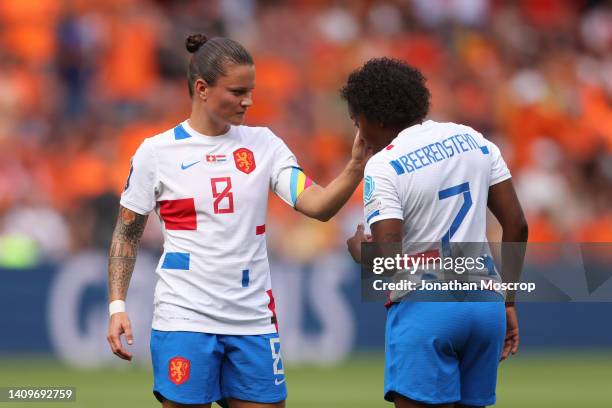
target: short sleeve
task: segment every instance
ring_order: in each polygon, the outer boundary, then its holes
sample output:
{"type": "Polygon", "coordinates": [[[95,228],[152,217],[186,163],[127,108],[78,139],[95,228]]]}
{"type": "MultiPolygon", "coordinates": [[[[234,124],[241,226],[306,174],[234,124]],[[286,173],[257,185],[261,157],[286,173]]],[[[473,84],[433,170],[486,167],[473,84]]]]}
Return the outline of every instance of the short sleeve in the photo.
{"type": "Polygon", "coordinates": [[[489,186],[496,184],[511,178],[511,174],[504,160],[498,147],[493,143],[487,140],[487,142],[491,156],[491,165],[489,186]]]}
{"type": "Polygon", "coordinates": [[[284,201],[288,204],[294,207],[296,206],[297,200],[301,193],[314,184],[312,180],[298,167],[290,167],[281,170],[274,188],[275,193],[284,201]]]}
{"type": "Polygon", "coordinates": [[[120,204],[124,207],[142,215],[148,214],[155,208],[156,202],[157,180],[157,166],[153,148],[146,139],[137,150],[132,159],[130,171],[121,197],[120,204]]]}
{"type": "Polygon", "coordinates": [[[271,146],[272,150],[272,168],[270,182],[270,186],[272,190],[276,194],[282,199],[291,205],[291,199],[284,194],[283,193],[287,190],[285,187],[284,179],[292,174],[294,168],[300,168],[294,155],[284,142],[270,131],[272,138],[271,146]]]}
{"type": "Polygon", "coordinates": [[[366,166],[364,174],[364,213],[366,221],[370,227],[376,222],[386,219],[398,219],[403,220],[403,212],[396,181],[397,176],[390,165],[384,162],[374,161],[371,159],[366,166]]]}

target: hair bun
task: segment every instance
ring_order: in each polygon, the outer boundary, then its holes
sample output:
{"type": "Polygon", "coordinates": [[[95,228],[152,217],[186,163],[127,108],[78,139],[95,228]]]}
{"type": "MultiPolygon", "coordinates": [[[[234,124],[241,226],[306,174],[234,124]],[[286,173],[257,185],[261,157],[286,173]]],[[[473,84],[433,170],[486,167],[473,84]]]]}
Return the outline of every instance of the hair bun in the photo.
{"type": "Polygon", "coordinates": [[[185,42],[186,48],[190,53],[194,53],[208,40],[206,36],[202,34],[194,34],[189,36],[188,36],[185,42]]]}

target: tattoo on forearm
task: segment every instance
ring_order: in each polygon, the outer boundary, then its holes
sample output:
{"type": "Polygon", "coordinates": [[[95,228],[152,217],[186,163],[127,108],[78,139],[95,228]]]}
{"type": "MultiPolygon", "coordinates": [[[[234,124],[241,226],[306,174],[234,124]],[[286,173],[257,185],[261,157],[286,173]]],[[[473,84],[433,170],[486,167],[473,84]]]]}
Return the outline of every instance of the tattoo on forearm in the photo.
{"type": "Polygon", "coordinates": [[[109,255],[109,259],[118,258],[135,258],[136,254],[136,249],[132,243],[124,242],[118,242],[113,240],[111,244],[109,255]]]}
{"type": "Polygon", "coordinates": [[[121,206],[113,235],[109,254],[108,271],[109,297],[112,299],[125,298],[135,263],[138,245],[146,224],[147,216],[139,215],[121,206]]]}
{"type": "Polygon", "coordinates": [[[135,258],[109,258],[109,298],[114,299],[125,299],[125,298],[135,263],[135,258]]]}

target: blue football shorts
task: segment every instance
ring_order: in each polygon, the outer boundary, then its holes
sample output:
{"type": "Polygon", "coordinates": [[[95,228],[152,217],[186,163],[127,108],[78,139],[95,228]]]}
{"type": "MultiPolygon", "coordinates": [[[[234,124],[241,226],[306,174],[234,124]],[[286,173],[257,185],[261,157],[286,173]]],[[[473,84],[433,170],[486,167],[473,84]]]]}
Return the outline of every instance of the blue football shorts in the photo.
{"type": "Polygon", "coordinates": [[[466,405],[483,406],[494,404],[498,365],[503,348],[506,327],[505,306],[502,297],[494,292],[482,292],[477,295],[480,301],[474,302],[405,300],[394,304],[388,310],[385,341],[385,400],[392,401],[395,392],[407,398],[429,404],[461,403],[466,405]]]}
{"type": "Polygon", "coordinates": [[[275,403],[285,400],[287,396],[284,371],[280,351],[280,340],[277,333],[258,335],[222,335],[194,332],[152,330],[150,343],[154,378],[154,394],[161,403],[165,399],[182,404],[204,404],[228,398],[232,398],[261,403],[275,403]]]}

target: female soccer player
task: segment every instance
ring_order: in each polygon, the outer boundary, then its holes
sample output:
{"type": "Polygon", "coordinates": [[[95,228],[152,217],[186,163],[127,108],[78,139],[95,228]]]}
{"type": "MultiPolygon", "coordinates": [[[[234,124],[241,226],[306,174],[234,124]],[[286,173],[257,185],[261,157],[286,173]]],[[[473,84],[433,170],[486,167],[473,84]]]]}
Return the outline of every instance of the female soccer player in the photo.
{"type": "Polygon", "coordinates": [[[118,221],[113,235],[109,258],[109,318],[108,341],[114,354],[129,361],[132,357],[121,342],[122,334],[131,345],[133,337],[125,307],[125,301],[140,239],[149,213],[154,210],[161,220],[165,239],[164,251],[157,268],[158,280],[155,292],[155,306],[150,344],[154,374],[154,394],[164,407],[210,407],[213,401],[225,399],[231,408],[266,407],[283,407],[287,395],[268,263],[265,236],[268,193],[270,188],[286,202],[305,215],[324,221],[336,214],[360,182],[368,155],[364,140],[356,135],[351,159],[341,174],[326,187],[315,185],[299,167],[295,157],[285,144],[267,128],[242,126],[246,111],[252,104],[252,93],[255,86],[255,68],[251,55],[239,43],[227,38],[208,39],[201,34],[187,37],[186,46],[192,55],[188,71],[188,86],[193,108],[188,120],[167,131],[145,140],[134,155],[131,170],[121,199],[118,221]]]}
{"type": "MultiPolygon", "coordinates": [[[[348,243],[350,253],[358,263],[361,258],[361,241],[400,244],[404,254],[420,254],[426,252],[432,257],[452,257],[453,250],[462,243],[484,243],[475,247],[488,252],[486,225],[487,205],[502,225],[504,243],[527,242],[527,225],[513,187],[509,171],[497,147],[470,127],[453,123],[424,121],[429,109],[430,94],[419,71],[397,60],[383,58],[371,60],[350,75],[341,95],[348,101],[349,110],[362,136],[375,152],[365,168],[364,200],[365,217],[371,229],[371,237],[365,236],[362,224],[348,243]]],[[[517,351],[519,339],[516,313],[513,303],[503,304],[503,297],[494,291],[430,293],[437,300],[456,300],[459,295],[478,302],[419,302],[419,292],[392,291],[386,326],[385,399],[393,401],[398,408],[428,407],[478,407],[494,404],[498,361],[517,351]]],[[[499,281],[500,277],[493,265],[472,273],[471,278],[499,281]]],[[[415,274],[417,280],[444,280],[443,273],[439,276],[428,270],[426,275],[415,274]]],[[[522,265],[523,254],[519,253],[513,263],[522,265]]],[[[397,272],[396,278],[415,279],[397,272]]],[[[512,259],[503,258],[504,265],[512,263],[512,259]]]]}

